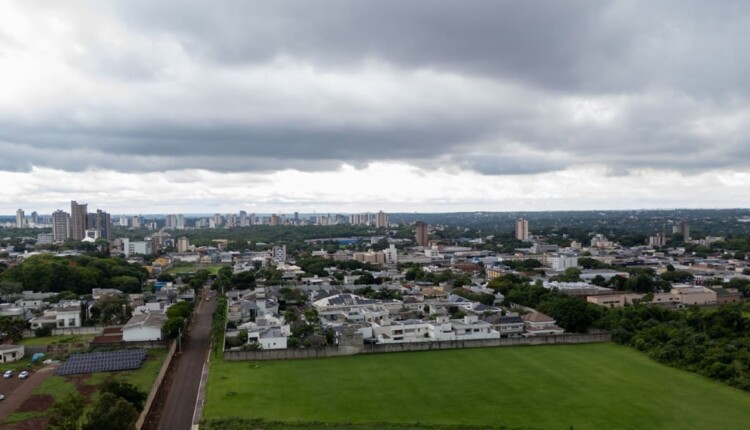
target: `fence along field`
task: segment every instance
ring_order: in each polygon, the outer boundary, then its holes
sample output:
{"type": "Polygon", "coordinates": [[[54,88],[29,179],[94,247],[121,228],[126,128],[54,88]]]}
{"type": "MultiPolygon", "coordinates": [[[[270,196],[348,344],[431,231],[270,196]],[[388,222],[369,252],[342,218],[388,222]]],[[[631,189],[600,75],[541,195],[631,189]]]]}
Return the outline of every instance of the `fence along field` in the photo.
{"type": "Polygon", "coordinates": [[[746,425],[750,395],[697,375],[664,366],[629,348],[612,344],[585,344],[504,348],[484,348],[392,354],[370,354],[345,357],[303,360],[240,362],[212,361],[205,418],[240,417],[295,423],[301,422],[350,423],[417,423],[437,425],[487,425],[517,428],[558,429],[676,428],[692,429],[741,428],[746,425]]]}

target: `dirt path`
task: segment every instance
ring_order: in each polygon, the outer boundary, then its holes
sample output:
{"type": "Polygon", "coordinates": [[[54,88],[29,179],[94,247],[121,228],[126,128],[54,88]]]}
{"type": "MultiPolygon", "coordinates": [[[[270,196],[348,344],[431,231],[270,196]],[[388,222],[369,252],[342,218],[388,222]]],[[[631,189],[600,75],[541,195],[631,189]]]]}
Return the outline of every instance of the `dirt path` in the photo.
{"type": "Polygon", "coordinates": [[[179,354],[171,385],[160,420],[158,428],[166,430],[176,430],[191,429],[199,388],[203,366],[207,359],[210,347],[210,327],[212,315],[216,307],[216,302],[215,298],[207,302],[202,302],[199,306],[196,318],[192,324],[187,341],[183,345],[183,352],[179,354]]]}
{"type": "Polygon", "coordinates": [[[49,366],[30,373],[30,376],[24,380],[18,378],[17,372],[11,380],[3,380],[3,384],[0,385],[0,393],[5,394],[5,400],[0,401],[0,423],[2,423],[28,399],[39,385],[50,376],[54,374],[55,367],[49,366]]]}

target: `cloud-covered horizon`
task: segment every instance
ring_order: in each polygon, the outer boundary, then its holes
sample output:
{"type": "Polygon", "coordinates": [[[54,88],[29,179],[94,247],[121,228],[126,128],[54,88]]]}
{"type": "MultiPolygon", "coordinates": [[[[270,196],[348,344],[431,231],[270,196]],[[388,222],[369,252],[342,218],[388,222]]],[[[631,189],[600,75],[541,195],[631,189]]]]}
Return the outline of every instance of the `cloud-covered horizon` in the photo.
{"type": "MultiPolygon", "coordinates": [[[[442,1],[228,1],[212,2],[174,1],[123,1],[17,2],[0,4],[0,171],[22,173],[25,180],[46,169],[69,173],[101,171],[143,174],[200,170],[222,174],[273,175],[281,171],[333,173],[352,168],[365,170],[374,164],[408,165],[425,174],[439,170],[456,178],[476,177],[488,181],[528,181],[529,176],[580,172],[593,165],[608,178],[640,178],[643,188],[662,174],[693,175],[742,173],[750,166],[750,85],[746,79],[750,58],[742,54],[743,42],[750,38],[750,4],[739,1],[596,2],[484,1],[466,3],[442,1]]],[[[747,196],[718,188],[724,206],[748,206],[747,196]]],[[[539,188],[528,192],[541,197],[550,190],[539,188]]],[[[28,197],[17,193],[6,197],[19,202],[28,197]]]]}

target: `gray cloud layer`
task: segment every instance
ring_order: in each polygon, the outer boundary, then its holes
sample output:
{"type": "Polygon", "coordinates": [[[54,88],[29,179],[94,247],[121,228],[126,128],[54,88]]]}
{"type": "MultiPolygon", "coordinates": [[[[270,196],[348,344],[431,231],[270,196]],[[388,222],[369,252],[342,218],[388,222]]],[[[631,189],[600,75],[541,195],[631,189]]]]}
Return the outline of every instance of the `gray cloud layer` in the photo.
{"type": "MultiPolygon", "coordinates": [[[[62,22],[60,33],[14,34],[12,30],[0,31],[0,60],[14,61],[25,51],[48,59],[49,42],[55,46],[50,75],[32,74],[14,104],[0,104],[0,170],[28,170],[33,164],[77,171],[93,167],[132,171],[204,168],[220,171],[329,170],[339,165],[398,160],[423,166],[447,165],[488,174],[518,174],[559,170],[576,164],[605,164],[616,173],[641,168],[674,169],[690,172],[716,168],[743,168],[749,165],[750,96],[746,80],[750,59],[741,50],[750,33],[750,6],[745,2],[665,2],[531,1],[501,2],[383,1],[371,2],[343,0],[318,2],[201,2],[90,2],[18,6],[31,23],[62,22]]],[[[0,90],[18,84],[6,76],[0,90]]]]}

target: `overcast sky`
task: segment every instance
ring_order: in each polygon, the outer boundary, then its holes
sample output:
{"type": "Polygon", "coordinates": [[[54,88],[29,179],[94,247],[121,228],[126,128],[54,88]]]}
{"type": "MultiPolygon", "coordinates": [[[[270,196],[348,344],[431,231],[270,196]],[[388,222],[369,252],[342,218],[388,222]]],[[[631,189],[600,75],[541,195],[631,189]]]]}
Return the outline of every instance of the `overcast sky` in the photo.
{"type": "Polygon", "coordinates": [[[0,2],[0,213],[13,213],[17,207],[45,212],[68,207],[71,198],[115,213],[216,212],[292,212],[534,210],[750,206],[750,55],[750,1],[451,1],[132,1],[50,1],[0,2]]]}

